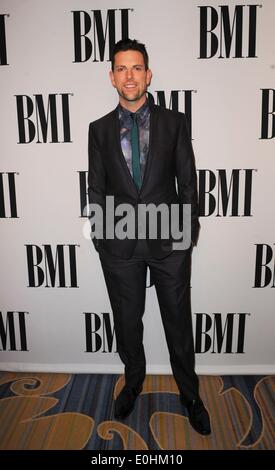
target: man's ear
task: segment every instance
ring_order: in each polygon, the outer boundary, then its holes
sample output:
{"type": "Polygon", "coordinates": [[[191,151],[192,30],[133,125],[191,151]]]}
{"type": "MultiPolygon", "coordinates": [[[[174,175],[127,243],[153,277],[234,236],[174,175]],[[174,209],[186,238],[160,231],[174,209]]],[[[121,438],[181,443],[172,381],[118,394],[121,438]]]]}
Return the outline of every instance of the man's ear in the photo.
{"type": "Polygon", "coordinates": [[[115,86],[114,74],[112,70],[109,71],[109,76],[112,84],[113,86],[114,88],[115,86]]]}
{"type": "Polygon", "coordinates": [[[152,73],[151,69],[148,69],[146,72],[146,80],[147,86],[149,86],[151,82],[153,74],[152,73]]]}

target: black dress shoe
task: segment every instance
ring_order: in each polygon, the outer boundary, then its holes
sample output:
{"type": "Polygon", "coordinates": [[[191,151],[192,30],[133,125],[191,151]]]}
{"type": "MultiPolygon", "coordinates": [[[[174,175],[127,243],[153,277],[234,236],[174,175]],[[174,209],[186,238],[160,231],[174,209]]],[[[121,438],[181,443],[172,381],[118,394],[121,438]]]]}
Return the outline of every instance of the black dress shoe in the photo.
{"type": "Polygon", "coordinates": [[[195,430],[197,432],[205,436],[211,434],[211,428],[209,415],[201,399],[199,397],[198,399],[186,402],[181,395],[181,400],[183,404],[186,408],[188,413],[189,421],[191,425],[195,430]]]}
{"type": "Polygon", "coordinates": [[[138,387],[130,387],[126,385],[123,388],[115,401],[114,415],[115,419],[125,419],[132,411],[134,407],[136,399],[142,390],[142,385],[138,387]]]}

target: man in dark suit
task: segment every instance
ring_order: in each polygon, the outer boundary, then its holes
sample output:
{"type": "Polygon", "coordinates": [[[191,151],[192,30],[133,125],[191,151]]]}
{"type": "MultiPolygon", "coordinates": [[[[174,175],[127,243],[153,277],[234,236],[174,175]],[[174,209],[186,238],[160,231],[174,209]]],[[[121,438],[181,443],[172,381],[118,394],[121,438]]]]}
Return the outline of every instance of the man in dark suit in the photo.
{"type": "MultiPolygon", "coordinates": [[[[118,352],[125,367],[125,385],[115,402],[115,419],[124,419],[133,410],[136,399],[142,389],[146,367],[143,343],[143,327],[142,318],[145,306],[146,274],[148,266],[156,290],[167,342],[173,374],[179,389],[181,400],[187,411],[191,425],[200,434],[206,435],[211,433],[209,416],[199,395],[199,381],[194,369],[195,361],[190,300],[191,247],[196,244],[199,230],[196,173],[193,151],[184,114],[159,107],[149,102],[146,92],[152,77],[148,64],[148,55],[144,45],[135,40],[120,40],[113,49],[110,78],[119,95],[119,103],[114,111],[89,124],[89,156],[88,189],[89,203],[100,207],[105,218],[107,211],[107,197],[113,196],[116,228],[121,221],[122,212],[117,214],[116,209],[122,204],[128,204],[133,208],[134,218],[136,222],[135,236],[123,238],[115,233],[111,236],[106,236],[110,229],[104,224],[102,237],[92,235],[94,245],[99,254],[113,313],[118,352]],[[170,229],[168,239],[161,236],[159,223],[154,238],[150,238],[147,229],[145,239],[137,239],[137,208],[142,204],[166,205],[169,214],[174,203],[180,207],[189,204],[191,208],[191,232],[192,244],[184,250],[174,249],[174,239],[170,229]]],[[[179,223],[185,223],[182,218],[179,223]]]]}

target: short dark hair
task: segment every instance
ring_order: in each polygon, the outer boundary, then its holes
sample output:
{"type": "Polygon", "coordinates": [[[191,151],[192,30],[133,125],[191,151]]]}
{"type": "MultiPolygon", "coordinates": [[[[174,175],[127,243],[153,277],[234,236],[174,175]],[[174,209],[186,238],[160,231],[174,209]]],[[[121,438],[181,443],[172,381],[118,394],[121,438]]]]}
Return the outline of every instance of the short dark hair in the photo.
{"type": "Polygon", "coordinates": [[[149,60],[145,45],[141,43],[137,40],[136,39],[132,39],[126,38],[128,39],[123,39],[117,42],[114,46],[111,53],[111,63],[112,71],[114,71],[115,56],[118,52],[123,51],[133,50],[142,53],[144,61],[145,66],[145,70],[148,70],[149,64],[149,60]]]}

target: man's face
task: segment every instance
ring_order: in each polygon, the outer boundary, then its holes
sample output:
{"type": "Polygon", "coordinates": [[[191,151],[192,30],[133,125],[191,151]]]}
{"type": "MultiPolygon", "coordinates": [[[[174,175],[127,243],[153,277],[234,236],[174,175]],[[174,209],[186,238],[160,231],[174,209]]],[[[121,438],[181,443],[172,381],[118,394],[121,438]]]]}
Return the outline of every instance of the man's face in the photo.
{"type": "Polygon", "coordinates": [[[114,71],[110,71],[110,77],[112,84],[116,89],[120,97],[120,101],[121,105],[134,111],[140,107],[146,100],[146,91],[151,81],[152,73],[149,69],[146,72],[143,56],[141,52],[132,50],[127,51],[120,51],[115,56],[114,71]]]}

